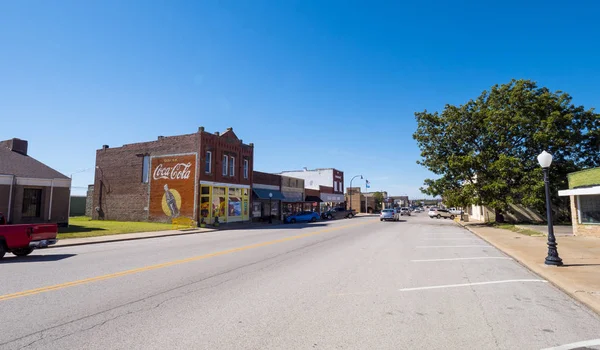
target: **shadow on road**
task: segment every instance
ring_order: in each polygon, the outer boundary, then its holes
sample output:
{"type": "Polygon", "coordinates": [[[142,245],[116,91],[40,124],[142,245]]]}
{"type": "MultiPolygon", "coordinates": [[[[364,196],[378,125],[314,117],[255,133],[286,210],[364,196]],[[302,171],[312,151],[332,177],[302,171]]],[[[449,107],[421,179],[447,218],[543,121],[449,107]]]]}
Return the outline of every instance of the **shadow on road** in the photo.
{"type": "Polygon", "coordinates": [[[600,264],[565,264],[561,267],[579,267],[596,266],[600,266],[600,264]]]}
{"type": "Polygon", "coordinates": [[[320,220],[316,222],[307,222],[293,223],[285,224],[280,221],[274,222],[271,224],[264,222],[259,222],[250,224],[244,223],[230,223],[221,225],[217,230],[250,230],[257,229],[261,230],[272,229],[300,229],[312,227],[318,228],[328,226],[326,223],[343,221],[348,223],[359,218],[353,218],[351,219],[344,219],[324,220],[320,220]]]}
{"type": "Polygon", "coordinates": [[[35,262],[48,262],[57,261],[69,258],[78,255],[76,254],[50,254],[46,255],[32,255],[24,257],[11,256],[9,255],[0,260],[0,264],[16,263],[35,262]]]}

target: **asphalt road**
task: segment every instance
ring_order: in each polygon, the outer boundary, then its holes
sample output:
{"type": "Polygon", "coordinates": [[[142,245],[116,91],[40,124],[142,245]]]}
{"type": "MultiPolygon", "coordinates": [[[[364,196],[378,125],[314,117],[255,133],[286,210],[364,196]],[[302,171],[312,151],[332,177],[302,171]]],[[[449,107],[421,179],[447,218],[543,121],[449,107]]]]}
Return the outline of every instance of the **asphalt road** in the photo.
{"type": "MultiPolygon", "coordinates": [[[[24,259],[8,256],[0,262],[0,349],[466,349],[541,349],[600,338],[600,317],[491,246],[449,220],[436,220],[419,213],[400,222],[380,222],[375,216],[321,223],[278,226],[267,229],[213,232],[202,234],[41,250],[24,259]]],[[[591,345],[577,347],[595,349],[591,345]]]]}

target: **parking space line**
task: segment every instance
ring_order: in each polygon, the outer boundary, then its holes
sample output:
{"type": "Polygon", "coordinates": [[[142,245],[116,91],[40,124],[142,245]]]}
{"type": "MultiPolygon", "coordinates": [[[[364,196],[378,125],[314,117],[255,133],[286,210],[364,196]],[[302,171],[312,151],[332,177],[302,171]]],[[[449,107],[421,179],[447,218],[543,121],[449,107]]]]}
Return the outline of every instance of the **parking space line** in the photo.
{"type": "Polygon", "coordinates": [[[465,287],[482,285],[495,284],[509,283],[530,282],[536,282],[547,283],[547,280],[533,279],[517,279],[515,280],[504,280],[496,281],[480,282],[460,284],[445,285],[433,286],[422,287],[408,288],[398,289],[402,292],[413,291],[425,290],[450,288],[465,287]]]}
{"type": "Polygon", "coordinates": [[[470,260],[474,260],[491,259],[512,260],[514,260],[512,258],[508,257],[468,257],[466,258],[455,258],[435,259],[427,259],[415,260],[411,260],[411,262],[428,262],[447,261],[451,261],[470,260]]]}

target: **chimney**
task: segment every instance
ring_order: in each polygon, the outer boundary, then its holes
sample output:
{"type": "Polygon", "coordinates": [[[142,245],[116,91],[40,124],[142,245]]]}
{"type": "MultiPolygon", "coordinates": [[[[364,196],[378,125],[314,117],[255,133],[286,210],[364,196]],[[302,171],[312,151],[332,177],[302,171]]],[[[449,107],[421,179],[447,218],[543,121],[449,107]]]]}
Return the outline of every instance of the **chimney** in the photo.
{"type": "Polygon", "coordinates": [[[225,130],[229,131],[233,131],[233,129],[234,128],[230,127],[225,130]]]}
{"type": "Polygon", "coordinates": [[[8,142],[8,147],[11,151],[27,156],[28,146],[28,141],[19,139],[18,138],[14,138],[8,142]]]}
{"type": "Polygon", "coordinates": [[[220,131],[219,133],[218,131],[214,133],[216,136],[220,136],[220,131]]]}
{"type": "Polygon", "coordinates": [[[109,145],[103,145],[102,148],[104,150],[108,149],[109,147],[109,145]]]}
{"type": "Polygon", "coordinates": [[[249,146],[253,148],[254,147],[254,143],[250,143],[249,146]]]}
{"type": "Polygon", "coordinates": [[[198,129],[198,133],[199,131],[200,133],[205,131],[205,128],[202,126],[201,125],[198,129]]]}

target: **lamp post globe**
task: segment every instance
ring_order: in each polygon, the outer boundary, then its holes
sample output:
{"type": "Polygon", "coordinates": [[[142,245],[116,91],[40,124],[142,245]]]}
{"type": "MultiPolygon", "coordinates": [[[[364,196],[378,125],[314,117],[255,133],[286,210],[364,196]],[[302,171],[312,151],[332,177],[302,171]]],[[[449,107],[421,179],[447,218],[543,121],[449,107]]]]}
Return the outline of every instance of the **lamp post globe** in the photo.
{"type": "Polygon", "coordinates": [[[562,259],[560,258],[558,253],[556,239],[554,234],[550,193],[549,184],[549,168],[552,162],[553,158],[551,154],[545,151],[543,151],[537,158],[538,161],[543,170],[545,191],[548,232],[548,253],[545,262],[546,265],[561,266],[563,265],[562,259]]]}

